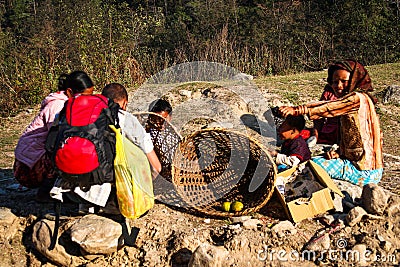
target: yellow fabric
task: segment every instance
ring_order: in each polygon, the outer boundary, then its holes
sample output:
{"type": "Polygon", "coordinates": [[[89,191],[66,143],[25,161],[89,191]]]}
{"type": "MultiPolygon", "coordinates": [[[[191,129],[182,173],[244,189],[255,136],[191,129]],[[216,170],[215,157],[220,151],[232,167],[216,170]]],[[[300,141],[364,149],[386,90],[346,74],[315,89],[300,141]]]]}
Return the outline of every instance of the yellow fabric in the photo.
{"type": "Polygon", "coordinates": [[[110,125],[110,127],[116,134],[116,155],[114,163],[117,196],[120,212],[124,217],[132,219],[139,217],[154,206],[154,197],[152,179],[150,167],[148,160],[143,151],[124,136],[114,126],[110,125]]]}

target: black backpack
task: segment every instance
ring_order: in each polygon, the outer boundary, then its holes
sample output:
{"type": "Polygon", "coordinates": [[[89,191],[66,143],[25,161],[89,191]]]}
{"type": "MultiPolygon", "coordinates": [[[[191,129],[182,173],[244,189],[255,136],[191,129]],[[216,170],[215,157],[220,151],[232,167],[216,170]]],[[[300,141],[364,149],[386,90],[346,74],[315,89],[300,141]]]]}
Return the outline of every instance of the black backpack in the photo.
{"type": "Polygon", "coordinates": [[[58,171],[61,178],[68,182],[72,187],[79,186],[83,189],[95,184],[102,184],[108,182],[114,182],[114,170],[113,166],[115,155],[115,134],[109,127],[109,125],[116,125],[118,129],[118,113],[119,105],[111,100],[101,95],[80,95],[71,98],[67,101],[63,109],[55,120],[48,134],[46,145],[46,150],[50,153],[53,164],[58,171]]]}
{"type": "MultiPolygon", "coordinates": [[[[116,151],[115,146],[116,141],[115,134],[109,127],[109,125],[114,125],[119,129],[118,116],[119,105],[101,95],[80,95],[71,98],[66,102],[64,107],[51,126],[46,142],[46,150],[51,156],[52,161],[60,176],[66,182],[63,186],[68,185],[71,189],[76,186],[89,189],[90,185],[101,184],[107,182],[114,182],[115,178],[114,173],[114,160],[116,151]]],[[[55,214],[55,225],[49,250],[54,250],[57,240],[60,216],[61,202],[55,202],[54,206],[55,214]]]]}

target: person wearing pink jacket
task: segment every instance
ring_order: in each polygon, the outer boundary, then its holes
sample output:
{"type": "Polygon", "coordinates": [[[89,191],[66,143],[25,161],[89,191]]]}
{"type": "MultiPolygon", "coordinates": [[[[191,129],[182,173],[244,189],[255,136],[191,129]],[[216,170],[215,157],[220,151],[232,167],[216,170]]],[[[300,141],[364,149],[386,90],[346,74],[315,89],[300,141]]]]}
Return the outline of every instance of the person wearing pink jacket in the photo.
{"type": "Polygon", "coordinates": [[[39,188],[35,199],[40,202],[45,202],[50,199],[49,192],[55,180],[57,174],[54,168],[49,156],[46,151],[45,146],[47,136],[50,128],[56,116],[62,109],[66,101],[75,94],[80,93],[88,89],[92,91],[94,86],[92,81],[86,73],[81,71],[75,71],[70,74],[63,74],[59,77],[58,92],[51,93],[42,101],[39,113],[27,127],[21,136],[15,149],[14,176],[21,185],[30,188],[39,188]]]}

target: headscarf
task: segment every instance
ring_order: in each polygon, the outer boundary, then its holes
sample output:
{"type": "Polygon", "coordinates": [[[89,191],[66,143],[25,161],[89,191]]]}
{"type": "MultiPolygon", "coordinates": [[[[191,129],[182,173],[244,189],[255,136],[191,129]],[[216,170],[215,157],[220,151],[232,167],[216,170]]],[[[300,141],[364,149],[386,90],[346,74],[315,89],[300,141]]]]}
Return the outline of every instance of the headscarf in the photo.
{"type": "Polygon", "coordinates": [[[345,94],[355,91],[360,91],[368,94],[375,104],[377,101],[377,99],[368,93],[373,91],[372,82],[367,70],[366,70],[364,66],[355,60],[346,60],[344,61],[340,61],[333,64],[328,68],[328,76],[327,80],[328,84],[332,85],[333,74],[336,70],[341,69],[345,70],[350,72],[350,80],[348,86],[344,89],[345,94]]]}

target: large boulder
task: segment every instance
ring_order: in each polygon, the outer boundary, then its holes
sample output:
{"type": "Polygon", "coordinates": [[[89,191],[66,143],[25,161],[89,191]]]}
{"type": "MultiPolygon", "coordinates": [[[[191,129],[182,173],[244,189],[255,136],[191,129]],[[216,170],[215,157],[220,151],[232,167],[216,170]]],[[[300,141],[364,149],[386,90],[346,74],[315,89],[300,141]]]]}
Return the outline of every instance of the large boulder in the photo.
{"type": "Polygon", "coordinates": [[[193,253],[188,266],[191,267],[219,267],[226,266],[227,256],[228,258],[229,252],[224,248],[223,248],[211,245],[207,243],[206,243],[199,245],[195,251],[193,253]]]}
{"type": "Polygon", "coordinates": [[[8,240],[12,239],[17,232],[19,224],[19,221],[17,216],[13,214],[9,208],[4,207],[0,207],[0,235],[3,239],[8,240]]]}
{"type": "Polygon", "coordinates": [[[387,205],[389,196],[385,192],[381,187],[375,184],[368,184],[363,187],[362,195],[361,197],[363,206],[366,211],[371,214],[375,214],[379,215],[383,214],[384,211],[387,205]]]}
{"type": "Polygon", "coordinates": [[[396,85],[390,85],[385,89],[384,94],[382,101],[385,104],[391,103],[392,104],[400,104],[400,86],[396,85]]]}
{"type": "Polygon", "coordinates": [[[117,251],[117,249],[121,246],[120,241],[122,233],[122,225],[110,219],[93,214],[91,214],[83,217],[75,222],[70,229],[70,235],[72,240],[80,245],[81,249],[88,254],[110,254],[117,251]]]}
{"type": "MultiPolygon", "coordinates": [[[[66,252],[65,246],[57,242],[55,248],[51,250],[49,250],[53,233],[55,222],[46,219],[42,219],[36,223],[33,228],[32,238],[32,242],[38,251],[52,262],[58,265],[63,266],[78,266],[83,265],[84,261],[78,257],[73,256],[66,252]]],[[[60,231],[57,235],[60,240],[61,235],[60,231]]]]}

